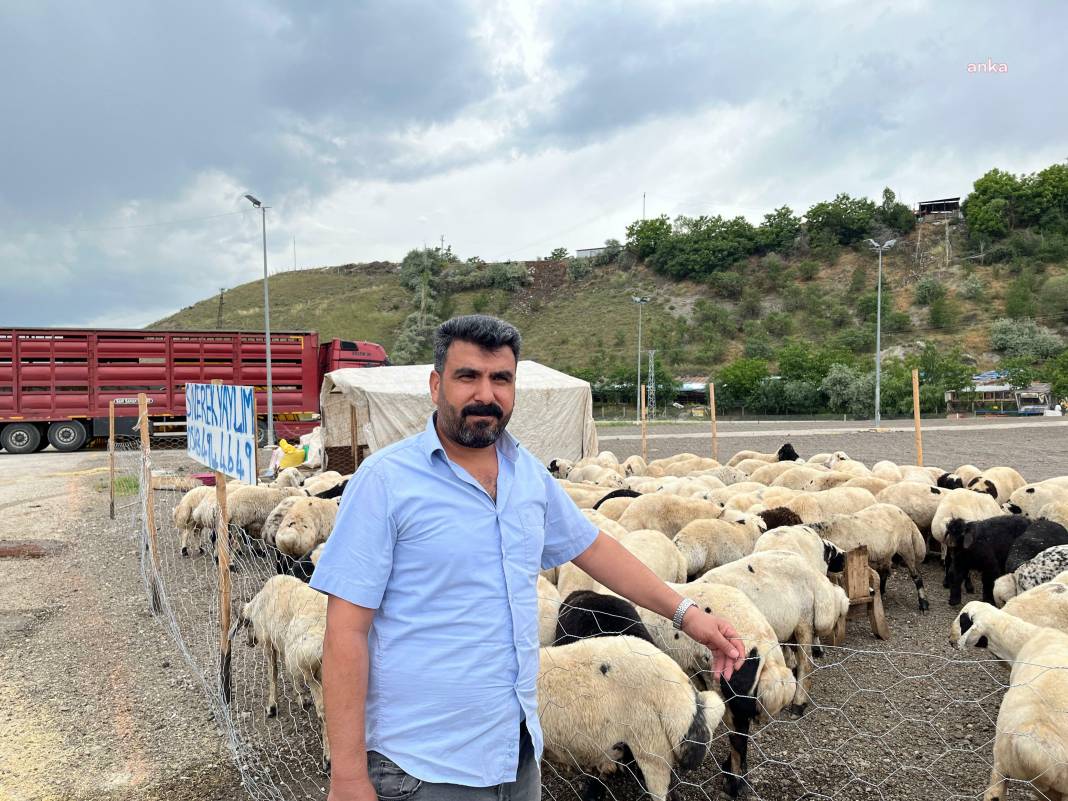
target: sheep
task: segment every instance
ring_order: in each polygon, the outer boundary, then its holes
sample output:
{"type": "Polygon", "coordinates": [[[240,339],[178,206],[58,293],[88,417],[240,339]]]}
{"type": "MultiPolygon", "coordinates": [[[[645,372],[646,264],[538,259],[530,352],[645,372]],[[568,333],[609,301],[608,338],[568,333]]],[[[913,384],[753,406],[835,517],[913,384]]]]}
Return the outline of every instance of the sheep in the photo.
{"type": "Polygon", "coordinates": [[[1026,529],[1012,545],[1008,553],[1005,564],[1005,572],[1013,572],[1025,562],[1033,558],[1046,549],[1051,547],[1068,544],[1068,529],[1059,523],[1043,519],[1031,521],[1026,529]]]}
{"type": "Polygon", "coordinates": [[[902,474],[900,469],[894,462],[886,460],[881,460],[872,465],[871,471],[874,476],[893,483],[903,480],[902,474]]]}
{"type": "Polygon", "coordinates": [[[288,565],[327,540],[332,531],[338,510],[338,505],[335,501],[310,497],[295,499],[281,521],[275,534],[275,546],[278,552],[277,564],[279,573],[287,572],[288,565]]]}
{"type": "Polygon", "coordinates": [[[309,582],[317,565],[325,544],[321,543],[299,559],[292,562],[288,567],[287,574],[295,577],[305,583],[309,582]]]}
{"type": "Polygon", "coordinates": [[[769,463],[759,459],[745,459],[730,466],[737,470],[744,472],[751,477],[753,473],[769,465],[769,463]]]}
{"type": "Polygon", "coordinates": [[[1068,578],[1068,572],[1062,572],[1048,582],[1032,588],[1008,600],[1003,608],[1004,612],[1034,625],[1050,628],[1068,635],[1068,578]]]}
{"type": "Polygon", "coordinates": [[[305,478],[304,474],[296,467],[287,467],[279,472],[275,479],[268,485],[272,487],[298,487],[304,482],[305,478]]]}
{"type": "Polygon", "coordinates": [[[830,582],[823,571],[813,569],[804,557],[788,551],[763,551],[710,570],[699,578],[699,582],[726,584],[744,592],[762,613],[772,627],[779,642],[796,642],[798,655],[797,684],[792,710],[800,716],[808,702],[809,675],[812,669],[810,653],[817,637],[828,637],[848,612],[849,600],[844,590],[830,582]]]}
{"type": "MultiPolygon", "coordinates": [[[[617,521],[623,513],[629,506],[634,498],[631,497],[617,497],[604,502],[599,501],[594,507],[594,509],[610,520],[617,521]]],[[[640,494],[635,493],[635,498],[640,494]]]]}
{"type": "Polygon", "coordinates": [[[341,498],[352,476],[347,476],[340,482],[324,490],[313,493],[311,497],[327,500],[332,500],[341,498]]]}
{"type": "MultiPolygon", "coordinates": [[[[975,521],[997,516],[1002,513],[1001,508],[993,498],[985,493],[979,493],[966,489],[955,489],[941,492],[941,499],[931,522],[931,536],[940,544],[944,542],[946,527],[951,519],[958,518],[966,521],[975,521]]],[[[943,557],[946,550],[943,546],[943,557]]]]}
{"type": "Polygon", "coordinates": [[[923,580],[918,569],[926,554],[926,545],[915,523],[900,508],[887,504],[876,504],[851,514],[832,515],[826,522],[812,524],[812,530],[847,553],[861,546],[867,547],[869,565],[880,575],[880,592],[884,594],[895,556],[900,557],[916,587],[919,609],[924,613],[929,607],[923,580]]]}
{"type": "Polygon", "coordinates": [[[190,547],[198,547],[201,554],[205,553],[201,535],[201,526],[193,517],[194,512],[200,503],[209,497],[214,497],[217,489],[213,486],[198,486],[185,493],[176,505],[172,514],[174,524],[179,534],[181,553],[182,557],[188,557],[190,547]]]}
{"type": "Polygon", "coordinates": [[[1047,798],[1063,798],[1068,791],[1068,696],[1068,635],[1023,621],[986,603],[974,601],[966,604],[951,626],[950,642],[961,650],[970,646],[988,648],[993,655],[1011,664],[1009,687],[1002,700],[997,720],[990,785],[983,798],[1004,800],[1008,779],[1029,782],[1035,791],[1047,798]]]}
{"type": "Polygon", "coordinates": [[[556,478],[563,479],[568,478],[570,472],[574,466],[574,462],[564,459],[552,459],[546,469],[556,478]]]}
{"type": "Polygon", "coordinates": [[[544,758],[565,770],[574,769],[599,777],[615,771],[626,746],[643,775],[647,792],[657,801],[666,801],[672,777],[699,766],[708,752],[712,733],[723,717],[724,703],[714,692],[696,692],[679,666],[655,646],[636,637],[620,636],[585,639],[570,644],[541,648],[537,683],[538,713],[545,740],[544,758]]]}
{"type": "Polygon", "coordinates": [[[314,495],[328,490],[344,481],[347,477],[336,471],[329,470],[322,473],[306,478],[302,486],[309,495],[314,495]]]}
{"type": "Polygon", "coordinates": [[[718,462],[712,459],[703,457],[696,457],[692,459],[677,461],[662,467],[662,475],[667,476],[685,476],[697,471],[714,470],[721,467],[718,462]]]}
{"type": "Polygon", "coordinates": [[[726,466],[733,467],[745,460],[752,459],[766,463],[779,462],[797,462],[800,458],[790,443],[785,443],[776,453],[765,453],[749,450],[738,451],[728,462],[726,466]]]}
{"type": "Polygon", "coordinates": [[[768,489],[766,486],[752,481],[743,481],[721,488],[712,490],[709,494],[708,500],[716,502],[725,502],[736,495],[747,493],[762,493],[768,489]]]}
{"type": "MultiPolygon", "coordinates": [[[[720,679],[719,687],[726,704],[724,720],[729,732],[730,753],[721,766],[725,776],[725,788],[730,797],[737,797],[743,788],[744,776],[748,773],[747,752],[750,727],[754,722],[774,718],[794,697],[797,687],[796,679],[786,663],[774,631],[762,613],[742,591],[728,585],[698,581],[693,583],[668,585],[684,596],[693,599],[705,613],[713,613],[729,621],[740,636],[745,662],[730,680],[720,679]]],[[[710,666],[710,652],[704,645],[673,629],[670,621],[648,610],[639,608],[638,613],[656,644],[678,664],[700,689],[714,689],[714,684],[710,666]]]]}
{"type": "Polygon", "coordinates": [[[861,510],[874,504],[875,500],[874,495],[863,488],[851,488],[837,487],[828,490],[800,495],[783,504],[783,506],[797,513],[806,524],[828,519],[834,513],[842,513],[846,514],[861,510]]]}
{"type": "Polygon", "coordinates": [[[724,510],[731,510],[741,512],[747,512],[755,506],[765,507],[764,501],[758,493],[741,493],[733,496],[726,501],[724,505],[724,510]]]}
{"type": "Polygon", "coordinates": [[[592,464],[574,468],[568,475],[568,481],[579,483],[590,484],[601,487],[616,488],[622,488],[624,485],[622,476],[616,470],[596,464],[592,464]]]}
{"type": "Polygon", "coordinates": [[[629,530],[652,529],[660,531],[669,538],[674,537],[682,527],[693,520],[701,518],[720,518],[724,508],[722,504],[699,499],[677,498],[669,495],[655,494],[635,498],[617,521],[629,530]]]}
{"type": "Polygon", "coordinates": [[[831,471],[846,473],[853,477],[867,477],[872,475],[871,471],[862,463],[848,458],[837,458],[837,455],[827,464],[831,471]]]}
{"type": "Polygon", "coordinates": [[[936,482],[936,477],[932,475],[928,469],[921,466],[911,465],[904,465],[899,467],[903,481],[914,482],[930,486],[934,486],[936,482]]]}
{"type": "Polygon", "coordinates": [[[946,491],[940,488],[916,482],[904,481],[891,485],[876,494],[876,502],[890,504],[896,506],[906,513],[923,533],[930,533],[933,518],[946,491]]]}
{"type": "Polygon", "coordinates": [[[845,569],[845,552],[835,544],[824,539],[811,527],[802,525],[789,525],[768,530],[758,538],[753,547],[753,553],[772,550],[783,550],[792,552],[802,556],[811,567],[825,574],[829,572],[838,573],[845,569]]]}
{"type": "Polygon", "coordinates": [[[788,461],[774,462],[765,464],[752,472],[749,477],[751,481],[766,485],[770,485],[779,476],[791,469],[798,466],[796,462],[788,461]]]}
{"type": "Polygon", "coordinates": [[[966,482],[958,475],[951,473],[943,473],[935,480],[935,486],[944,489],[957,489],[966,487],[966,482]]]}
{"type": "Polygon", "coordinates": [[[791,510],[784,507],[773,507],[757,512],[757,515],[765,522],[765,532],[779,527],[786,526],[800,525],[803,522],[799,516],[791,510]]]}
{"type": "Polygon", "coordinates": [[[743,522],[732,522],[722,519],[698,519],[687,524],[674,536],[673,543],[684,558],[686,565],[686,578],[692,578],[722,564],[744,557],[753,551],[754,544],[764,531],[764,521],[756,516],[747,516],[743,522]]]}
{"type": "Polygon", "coordinates": [[[556,637],[557,620],[560,611],[561,597],[557,587],[543,576],[539,574],[536,588],[538,603],[538,621],[539,643],[542,647],[554,644],[556,637]]]}
{"type": "Polygon", "coordinates": [[[994,582],[994,602],[996,606],[1003,607],[1009,599],[1051,580],[1062,572],[1068,570],[1068,544],[1048,548],[1018,566],[1015,571],[1002,576],[994,582]]]}
{"type": "Polygon", "coordinates": [[[560,606],[552,636],[552,644],[563,645],[585,638],[626,635],[636,637],[655,645],[653,640],[634,605],[617,596],[582,590],[569,593],[560,606]]]}
{"type": "Polygon", "coordinates": [[[587,519],[592,523],[597,526],[599,530],[618,540],[627,534],[627,530],[617,522],[607,517],[596,510],[584,508],[580,510],[587,519]]]}
{"type": "Polygon", "coordinates": [[[1012,515],[1003,515],[979,521],[965,521],[958,518],[950,520],[946,528],[945,542],[950,573],[950,605],[955,606],[961,603],[961,585],[971,569],[978,570],[982,575],[983,600],[988,603],[994,603],[993,590],[995,580],[1006,572],[1006,559],[1014,542],[1024,531],[1030,522],[1024,517],[1012,515]]]}
{"type": "Polygon", "coordinates": [[[1000,504],[1008,502],[1011,494],[1020,487],[1027,483],[1018,472],[1010,467],[1001,466],[987,469],[966,483],[967,488],[973,491],[987,493],[1000,504]]]}
{"type": "MultiPolygon", "coordinates": [[[[227,507],[229,527],[241,529],[247,539],[258,539],[269,515],[283,499],[292,496],[303,496],[308,495],[303,488],[285,487],[277,488],[241,485],[227,492],[227,507]]],[[[215,542],[215,528],[218,518],[218,504],[214,495],[209,495],[196,508],[193,513],[193,518],[202,529],[212,530],[211,543],[215,542]]]]}
{"type": "Polygon", "coordinates": [[[799,491],[804,490],[808,482],[828,472],[826,468],[818,469],[810,465],[800,465],[782,473],[771,483],[770,487],[782,487],[799,491]]]}
{"type": "Polygon", "coordinates": [[[1068,483],[1062,483],[1063,479],[1051,479],[1044,481],[1025,485],[1016,489],[1010,496],[1008,501],[1005,505],[1005,510],[1014,514],[1021,514],[1033,518],[1039,517],[1041,509],[1051,503],[1068,501],[1068,483]]]}
{"type": "Polygon", "coordinates": [[[606,493],[605,488],[591,485],[579,484],[574,484],[568,481],[557,479],[564,491],[579,508],[591,508],[599,500],[604,497],[606,493]]]}
{"type": "Polygon", "coordinates": [[[1039,513],[1039,518],[1048,520],[1059,524],[1068,528],[1068,502],[1053,502],[1043,506],[1039,513]]]}
{"type": "Polygon", "coordinates": [[[859,487],[867,490],[874,495],[891,486],[891,482],[873,475],[871,476],[864,476],[854,477],[843,483],[839,486],[850,487],[859,487]]]}
{"type": "Polygon", "coordinates": [[[297,501],[307,496],[295,495],[282,499],[271,511],[262,525],[260,532],[260,538],[268,545],[275,547],[277,531],[291,508],[297,501]]]}
{"type": "Polygon", "coordinates": [[[644,459],[638,455],[633,455],[626,458],[622,464],[623,472],[624,476],[642,476],[646,474],[647,469],[647,465],[644,459]]]}
{"type": "Polygon", "coordinates": [[[676,462],[702,458],[698,455],[690,452],[682,452],[673,455],[656,459],[648,462],[648,467],[665,467],[676,462]]]}
{"type": "Polygon", "coordinates": [[[262,645],[266,652],[268,664],[268,694],[267,717],[275,717],[277,711],[278,657],[283,660],[288,674],[298,686],[305,685],[310,692],[320,725],[323,744],[323,770],[329,771],[330,751],[325,722],[321,676],[323,645],[326,623],[327,596],[312,589],[293,576],[277,575],[268,579],[260,590],[243,608],[229,633],[231,640],[240,628],[246,627],[248,646],[262,645]]]}
{"type": "Polygon", "coordinates": [[[949,474],[958,478],[962,482],[962,486],[966,486],[970,481],[981,474],[983,472],[977,467],[970,464],[964,464],[954,470],[949,474]]]}
{"type": "MultiPolygon", "coordinates": [[[[648,529],[639,529],[628,532],[619,539],[620,543],[663,581],[682,581],[686,574],[686,562],[682,555],[669,539],[659,531],[648,529]]],[[[562,597],[566,598],[571,593],[577,590],[587,590],[604,593],[611,592],[570,561],[559,566],[556,584],[562,597]]]]}
{"type": "Polygon", "coordinates": [[[818,476],[812,478],[802,487],[802,491],[807,492],[815,492],[822,491],[847,484],[856,479],[850,474],[833,470],[825,472],[818,476]]]}

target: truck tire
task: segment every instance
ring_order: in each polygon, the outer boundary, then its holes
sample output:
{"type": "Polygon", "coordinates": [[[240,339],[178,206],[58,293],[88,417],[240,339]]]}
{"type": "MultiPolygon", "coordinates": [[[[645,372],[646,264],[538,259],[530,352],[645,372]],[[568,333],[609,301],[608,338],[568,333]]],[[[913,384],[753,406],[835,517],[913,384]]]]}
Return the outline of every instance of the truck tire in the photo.
{"type": "Polygon", "coordinates": [[[268,440],[268,431],[267,422],[264,420],[259,420],[257,423],[256,443],[258,448],[263,448],[267,446],[268,440]]]}
{"type": "Polygon", "coordinates": [[[40,430],[31,423],[11,423],[4,427],[0,434],[0,445],[11,454],[24,454],[34,452],[38,447],[42,439],[40,430]]]}
{"type": "Polygon", "coordinates": [[[87,440],[87,432],[84,424],[76,420],[54,422],[49,427],[47,433],[47,440],[58,451],[66,452],[79,450],[84,446],[87,440]]]}

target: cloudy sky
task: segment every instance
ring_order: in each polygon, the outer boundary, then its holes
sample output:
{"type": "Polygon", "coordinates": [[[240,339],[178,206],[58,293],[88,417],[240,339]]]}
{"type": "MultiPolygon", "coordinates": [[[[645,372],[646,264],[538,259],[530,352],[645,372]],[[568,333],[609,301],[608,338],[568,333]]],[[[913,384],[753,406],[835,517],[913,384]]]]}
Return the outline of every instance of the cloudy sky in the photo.
{"type": "Polygon", "coordinates": [[[248,191],[268,202],[268,249],[272,270],[292,266],[294,237],[299,266],[400,258],[411,247],[445,241],[462,257],[536,258],[556,247],[594,247],[641,215],[643,191],[648,214],[743,214],[753,220],[784,202],[799,210],[842,191],[875,197],[889,184],[905,202],[966,193],[973,179],[992,166],[1025,173],[1068,158],[1068,109],[1063,41],[1068,4],[1034,2],[607,2],[454,2],[450,0],[298,3],[279,0],[166,3],[33,1],[0,7],[0,325],[144,325],[219,290],[256,278],[262,271],[259,217],[242,197],[248,191]],[[1007,73],[968,73],[969,63],[1006,63],[1007,73]]]}

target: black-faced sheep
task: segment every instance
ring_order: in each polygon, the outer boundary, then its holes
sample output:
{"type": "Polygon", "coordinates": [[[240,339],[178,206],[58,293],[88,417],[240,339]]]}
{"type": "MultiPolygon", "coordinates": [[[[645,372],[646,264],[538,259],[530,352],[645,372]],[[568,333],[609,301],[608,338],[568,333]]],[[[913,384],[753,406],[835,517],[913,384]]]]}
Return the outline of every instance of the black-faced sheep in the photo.
{"type": "Polygon", "coordinates": [[[302,487],[308,495],[316,495],[325,491],[345,481],[346,477],[337,471],[328,470],[322,473],[310,476],[304,480],[302,487]]]}
{"type": "Polygon", "coordinates": [[[930,533],[932,522],[946,490],[917,482],[903,481],[890,486],[876,494],[876,502],[891,504],[903,510],[913,521],[922,533],[930,533]]]}
{"type": "Polygon", "coordinates": [[[1025,485],[1013,492],[1005,506],[1006,511],[1015,514],[1022,514],[1028,517],[1035,518],[1040,517],[1040,510],[1050,503],[1068,501],[1068,477],[1062,477],[1025,485]]]}
{"type": "Polygon", "coordinates": [[[1048,548],[1068,544],[1068,529],[1058,523],[1040,518],[1030,522],[1026,529],[1018,539],[1012,544],[1006,560],[1004,572],[1013,572],[1023,564],[1048,548]]]}
{"type": "Polygon", "coordinates": [[[969,481],[966,486],[972,491],[985,493],[991,496],[1000,504],[1008,502],[1013,492],[1027,483],[1023,477],[1011,467],[1001,466],[987,469],[969,481]]]}
{"type": "Polygon", "coordinates": [[[769,530],[760,536],[755,543],[753,552],[777,550],[789,551],[802,556],[811,567],[825,574],[829,572],[836,573],[845,569],[845,552],[835,544],[822,538],[812,527],[801,525],[792,525],[769,530]]]}
{"type": "Polygon", "coordinates": [[[961,601],[961,586],[972,569],[980,572],[982,578],[983,600],[988,603],[994,603],[994,581],[1006,572],[1006,559],[1015,540],[1023,533],[1031,521],[1016,515],[1003,515],[978,521],[951,520],[947,526],[945,543],[950,574],[950,605],[958,605],[961,601]]]}
{"type": "Polygon", "coordinates": [[[274,535],[274,544],[278,554],[278,573],[288,573],[288,565],[327,540],[332,531],[338,510],[338,504],[332,500],[326,500],[315,497],[295,498],[282,518],[274,535]]]}
{"type": "Polygon", "coordinates": [[[1016,568],[1014,572],[1004,575],[995,581],[994,590],[994,603],[1001,608],[1010,599],[1017,595],[1049,581],[1068,569],[1068,544],[1048,548],[1016,568]]]}
{"type": "Polygon", "coordinates": [[[552,638],[552,645],[564,645],[582,638],[627,635],[636,637],[655,644],[633,604],[617,596],[583,590],[570,593],[562,602],[552,638]]]}
{"type": "Polygon", "coordinates": [[[773,507],[756,513],[765,523],[765,531],[769,531],[779,527],[788,526],[801,525],[803,522],[797,513],[785,507],[773,507]]]}
{"type": "Polygon", "coordinates": [[[965,605],[951,626],[950,641],[958,648],[975,647],[986,648],[998,658],[1012,664],[1008,690],[1003,697],[997,720],[990,785],[984,798],[1002,801],[1005,797],[1007,780],[1013,779],[1030,783],[1035,791],[1053,800],[1068,795],[1068,674],[1068,635],[1028,623],[982,602],[973,601],[965,605]]]}
{"type": "Polygon", "coordinates": [[[696,692],[680,667],[657,647],[637,637],[620,636],[593,638],[541,649],[537,690],[540,721],[545,741],[544,759],[567,771],[574,770],[600,777],[616,771],[627,747],[643,776],[646,790],[656,801],[666,801],[673,777],[698,767],[707,755],[713,732],[723,718],[724,703],[715,692],[696,692]]]}
{"type": "MultiPolygon", "coordinates": [[[[974,521],[995,517],[1003,513],[1001,508],[991,495],[965,489],[956,489],[947,491],[942,489],[940,502],[931,521],[931,536],[940,544],[944,543],[946,527],[952,519],[974,521]]],[[[943,546],[943,556],[946,551],[943,546]]]]}

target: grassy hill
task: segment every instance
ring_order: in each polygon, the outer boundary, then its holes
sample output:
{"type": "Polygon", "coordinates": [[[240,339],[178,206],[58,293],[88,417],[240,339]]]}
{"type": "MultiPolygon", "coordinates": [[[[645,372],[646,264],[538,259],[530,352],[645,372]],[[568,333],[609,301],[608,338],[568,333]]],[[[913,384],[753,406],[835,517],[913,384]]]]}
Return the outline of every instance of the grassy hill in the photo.
{"type": "MultiPolygon", "coordinates": [[[[857,352],[871,352],[877,257],[865,250],[844,248],[817,258],[783,260],[776,256],[750,259],[733,268],[734,282],[677,282],[659,275],[639,263],[625,269],[618,263],[602,266],[547,261],[527,263],[534,281],[513,291],[498,289],[471,290],[438,296],[440,316],[482,311],[504,317],[523,332],[526,356],[568,370],[609,368],[634,363],[637,341],[637,309],[630,297],[641,294],[652,298],[643,314],[643,347],[658,349],[658,363],[677,375],[705,375],[740,354],[774,359],[774,351],[787,341],[840,344],[857,352]]],[[[997,360],[990,351],[989,325],[1002,315],[1014,292],[1038,311],[1039,285],[1067,272],[1064,265],[1045,265],[1036,276],[1033,268],[969,260],[962,226],[949,226],[950,258],[946,264],[946,229],[939,221],[922,224],[884,257],[884,348],[910,349],[922,340],[962,348],[983,369],[997,360]],[[916,303],[925,286],[934,305],[916,303]]],[[[405,319],[417,308],[413,295],[401,285],[398,265],[378,262],[281,273],[270,278],[272,326],[278,329],[313,329],[325,336],[372,340],[392,350],[405,319]]],[[[218,294],[151,325],[161,329],[259,329],[262,324],[262,281],[254,281],[225,291],[220,319],[218,294]]],[[[1062,331],[1064,318],[1053,314],[1042,323],[1062,331]]]]}

